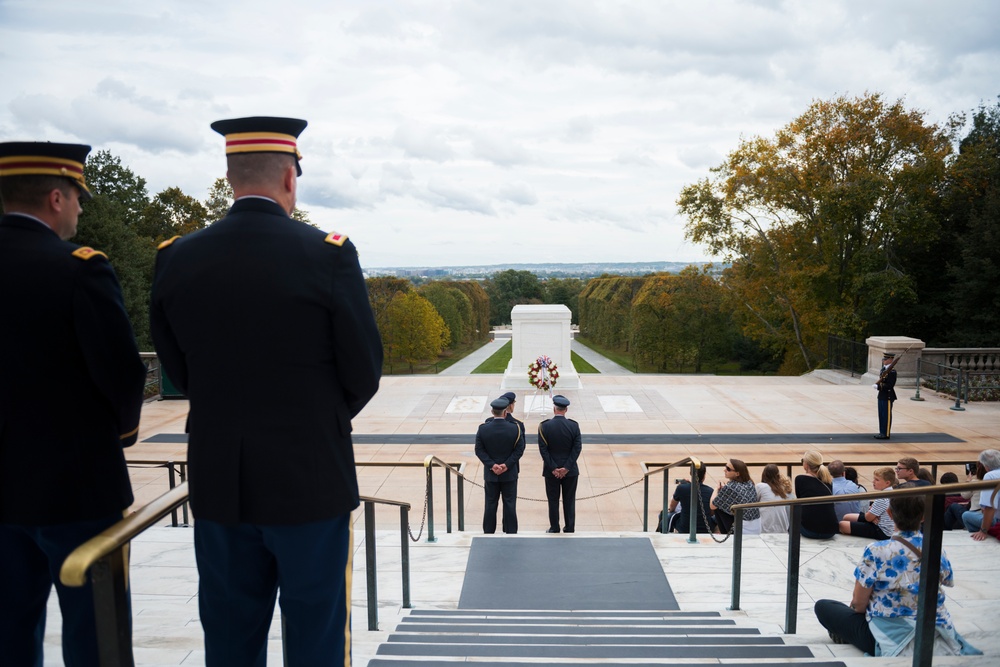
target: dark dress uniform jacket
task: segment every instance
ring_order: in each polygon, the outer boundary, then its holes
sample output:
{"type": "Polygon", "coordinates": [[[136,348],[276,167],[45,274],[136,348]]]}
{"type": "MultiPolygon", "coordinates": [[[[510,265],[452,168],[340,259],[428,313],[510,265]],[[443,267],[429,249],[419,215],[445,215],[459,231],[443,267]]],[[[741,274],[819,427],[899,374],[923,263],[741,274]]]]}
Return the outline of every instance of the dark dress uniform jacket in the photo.
{"type": "Polygon", "coordinates": [[[539,448],[543,463],[543,476],[552,478],[552,471],[557,468],[567,468],[567,477],[578,476],[579,472],[577,461],[582,451],[582,438],[578,423],[561,415],[557,415],[539,424],[539,448]]]}
{"type": "Polygon", "coordinates": [[[516,423],[502,419],[492,419],[479,426],[476,436],[475,453],[484,465],[484,479],[488,482],[505,482],[518,479],[519,471],[519,460],[524,453],[525,441],[521,429],[516,423]],[[495,464],[507,464],[508,470],[501,475],[496,475],[490,468],[495,464]]]}
{"type": "Polygon", "coordinates": [[[894,389],[897,379],[897,371],[894,369],[887,373],[885,378],[879,383],[879,387],[877,397],[878,400],[894,401],[897,400],[897,395],[894,389]]]}
{"type": "Polygon", "coordinates": [[[0,523],[34,526],[51,525],[106,517],[126,509],[134,501],[122,449],[136,441],[145,375],[115,273],[103,254],[72,253],[81,247],[60,239],[53,231],[32,218],[13,214],[0,218],[0,461],[0,523]]]}
{"type": "Polygon", "coordinates": [[[192,508],[196,517],[226,523],[286,525],[329,519],[352,511],[359,503],[350,421],[377,392],[381,372],[382,348],[354,245],[345,239],[342,245],[330,244],[324,232],[292,219],[273,201],[253,197],[237,200],[225,218],[158,251],[151,307],[151,324],[156,349],[170,378],[189,398],[189,479],[192,508]]]}

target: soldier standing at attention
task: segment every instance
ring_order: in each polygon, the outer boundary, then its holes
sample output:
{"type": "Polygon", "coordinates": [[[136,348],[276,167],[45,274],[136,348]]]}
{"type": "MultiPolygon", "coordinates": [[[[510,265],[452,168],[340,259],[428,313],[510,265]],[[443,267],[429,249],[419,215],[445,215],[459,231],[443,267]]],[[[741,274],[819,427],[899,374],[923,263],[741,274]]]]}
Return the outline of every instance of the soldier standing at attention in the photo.
{"type": "Polygon", "coordinates": [[[297,141],[307,121],[288,118],[256,117],[213,122],[212,128],[226,137],[227,175],[236,200],[226,216],[203,230],[164,242],[158,254],[151,304],[152,332],[164,369],[189,400],[189,479],[199,577],[199,611],[205,635],[206,665],[263,666],[277,591],[285,621],[284,647],[289,664],[350,664],[351,512],[360,504],[350,423],[377,391],[381,374],[382,348],[354,245],[343,234],[328,234],[292,218],[300,171],[297,141]]]}
{"type": "Polygon", "coordinates": [[[577,462],[582,450],[582,438],[578,423],[565,417],[570,401],[562,395],[557,395],[552,398],[554,416],[538,425],[538,446],[542,458],[550,526],[547,533],[559,533],[559,499],[562,494],[564,522],[563,532],[570,533],[575,532],[575,499],[579,476],[579,470],[577,462]]]}
{"type": "Polygon", "coordinates": [[[0,331],[0,664],[42,666],[47,601],[54,582],[63,619],[62,638],[63,662],[70,667],[99,665],[92,584],[68,589],[57,579],[64,560],[76,547],[121,519],[134,500],[122,448],[136,443],[145,375],[116,275],[103,253],[68,242],[75,235],[82,202],[91,198],[82,171],[90,146],[72,144],[17,142],[0,144],[0,196],[5,214],[0,220],[0,309],[4,316],[0,331]]]}
{"type": "Polygon", "coordinates": [[[897,379],[897,372],[890,367],[896,355],[886,352],[883,357],[879,381],[872,386],[877,390],[879,426],[879,434],[874,436],[875,439],[884,440],[890,439],[892,419],[892,406],[897,397],[894,387],[897,379]]]}
{"type": "Polygon", "coordinates": [[[492,418],[480,425],[477,431],[475,443],[475,453],[484,466],[485,503],[483,525],[484,534],[496,533],[498,505],[502,495],[503,510],[502,529],[505,534],[516,534],[518,529],[516,509],[517,482],[519,471],[519,460],[524,453],[525,443],[523,432],[518,425],[504,418],[509,403],[506,398],[500,397],[491,402],[492,418]]]}

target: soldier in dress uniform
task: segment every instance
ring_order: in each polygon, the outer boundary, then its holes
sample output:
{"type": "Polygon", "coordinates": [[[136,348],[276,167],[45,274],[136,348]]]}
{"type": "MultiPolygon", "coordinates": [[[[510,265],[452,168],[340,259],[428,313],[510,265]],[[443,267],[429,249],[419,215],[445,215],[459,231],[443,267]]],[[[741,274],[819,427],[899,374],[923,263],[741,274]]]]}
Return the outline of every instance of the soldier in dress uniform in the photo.
{"type": "Polygon", "coordinates": [[[892,419],[892,406],[897,397],[894,387],[897,379],[897,372],[890,367],[896,354],[886,352],[883,357],[879,381],[873,385],[877,392],[879,427],[879,434],[875,435],[874,439],[885,440],[890,439],[892,419]]]}
{"type": "Polygon", "coordinates": [[[496,533],[498,504],[502,496],[503,509],[502,528],[504,533],[516,535],[518,527],[516,512],[517,481],[519,470],[519,460],[524,453],[525,443],[522,428],[504,418],[509,403],[506,398],[500,397],[491,402],[492,418],[479,426],[475,442],[475,453],[484,465],[485,504],[483,526],[484,534],[496,533]]]}
{"type": "Polygon", "coordinates": [[[277,590],[285,620],[284,646],[289,664],[350,663],[351,512],[360,504],[350,423],[377,391],[381,374],[382,348],[354,245],[342,234],[324,232],[289,217],[295,206],[300,155],[296,143],[307,121],[288,118],[254,117],[213,122],[212,128],[226,137],[227,173],[236,200],[226,216],[203,230],[164,242],[158,253],[151,305],[151,327],[157,351],[170,378],[189,398],[189,481],[199,576],[199,609],[205,634],[206,665],[263,665],[277,590]]]}
{"type": "Polygon", "coordinates": [[[547,533],[559,533],[559,499],[562,494],[564,522],[563,532],[570,533],[575,532],[575,499],[579,476],[579,470],[577,462],[582,450],[582,438],[579,426],[574,420],[565,417],[570,401],[562,395],[557,395],[552,398],[554,416],[540,423],[538,430],[538,444],[543,463],[543,467],[550,525],[547,533]]]}
{"type": "Polygon", "coordinates": [[[0,220],[0,365],[0,664],[41,666],[47,599],[55,583],[63,620],[62,637],[63,661],[70,666],[99,664],[92,587],[67,588],[58,581],[61,564],[72,550],[120,519],[134,500],[122,448],[136,443],[145,375],[117,278],[105,254],[67,241],[75,235],[82,202],[91,198],[82,171],[90,146],[54,143],[16,142],[0,144],[0,194],[5,214],[0,220]]]}

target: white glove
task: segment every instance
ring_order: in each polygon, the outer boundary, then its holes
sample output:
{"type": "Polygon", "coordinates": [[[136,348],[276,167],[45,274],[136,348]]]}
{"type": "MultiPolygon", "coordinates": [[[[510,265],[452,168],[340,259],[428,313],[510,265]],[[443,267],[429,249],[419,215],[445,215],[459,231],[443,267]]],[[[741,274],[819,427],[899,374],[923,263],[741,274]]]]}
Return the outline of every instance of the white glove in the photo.
{"type": "Polygon", "coordinates": [[[878,384],[874,384],[873,383],[872,388],[877,390],[878,388],[878,384]]]}

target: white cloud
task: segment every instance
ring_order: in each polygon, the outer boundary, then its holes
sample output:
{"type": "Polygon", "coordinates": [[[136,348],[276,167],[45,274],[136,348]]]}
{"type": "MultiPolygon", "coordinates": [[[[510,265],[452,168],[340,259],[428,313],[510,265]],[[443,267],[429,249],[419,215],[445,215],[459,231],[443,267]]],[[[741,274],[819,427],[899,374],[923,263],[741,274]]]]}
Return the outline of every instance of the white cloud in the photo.
{"type": "Polygon", "coordinates": [[[687,244],[674,204],[680,189],[719,165],[742,138],[771,135],[817,100],[875,90],[925,112],[928,122],[943,123],[951,113],[995,103],[1000,65],[1000,3],[989,0],[954,0],[946,7],[930,0],[792,2],[784,0],[720,0],[713,2],[515,0],[496,1],[291,0],[277,7],[267,0],[212,4],[193,0],[70,2],[0,2],[0,140],[40,139],[78,141],[114,152],[157,192],[174,184],[199,199],[225,170],[221,139],[208,126],[215,119],[246,115],[289,115],[310,120],[300,142],[305,157],[299,197],[317,223],[351,232],[369,265],[497,262],[488,224],[493,216],[505,226],[511,262],[545,242],[551,261],[704,260],[704,250],[687,244]]]}

